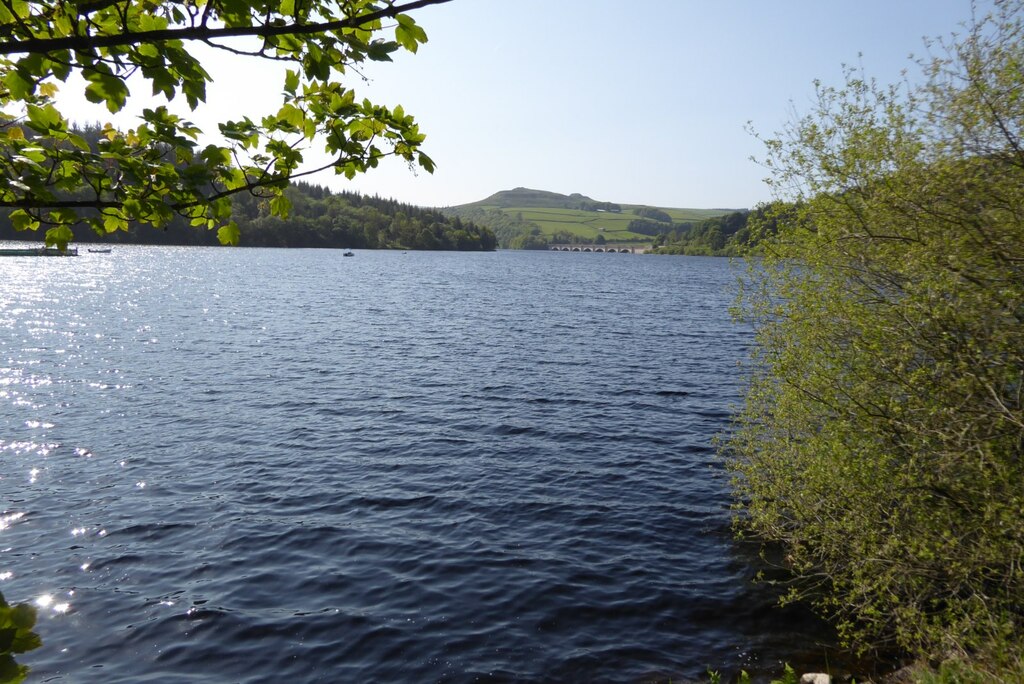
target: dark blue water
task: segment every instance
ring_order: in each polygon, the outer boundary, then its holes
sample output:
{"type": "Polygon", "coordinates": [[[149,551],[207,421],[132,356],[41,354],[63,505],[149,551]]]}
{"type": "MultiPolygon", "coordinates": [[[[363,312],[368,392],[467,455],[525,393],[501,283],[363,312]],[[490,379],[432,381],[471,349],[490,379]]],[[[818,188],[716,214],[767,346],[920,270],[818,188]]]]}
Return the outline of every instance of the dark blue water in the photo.
{"type": "Polygon", "coordinates": [[[701,677],[708,665],[727,671],[793,659],[815,636],[770,608],[771,595],[750,585],[751,557],[729,537],[728,486],[711,444],[739,400],[741,361],[752,338],[727,315],[737,274],[725,260],[624,255],[502,252],[487,254],[361,252],[349,260],[332,251],[115,247],[114,252],[71,259],[0,259],[0,588],[10,600],[37,602],[44,648],[22,657],[40,681],[169,682],[524,681],[639,681],[701,677]]]}

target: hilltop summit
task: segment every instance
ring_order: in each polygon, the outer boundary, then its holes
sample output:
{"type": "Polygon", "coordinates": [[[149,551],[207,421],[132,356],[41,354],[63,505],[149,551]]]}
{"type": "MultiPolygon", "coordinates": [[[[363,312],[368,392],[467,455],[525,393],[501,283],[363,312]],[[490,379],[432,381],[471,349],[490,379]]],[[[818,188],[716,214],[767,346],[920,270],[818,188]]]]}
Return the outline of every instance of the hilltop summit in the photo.
{"type": "Polygon", "coordinates": [[[497,192],[485,199],[462,206],[466,207],[531,208],[568,209],[591,211],[599,210],[610,211],[621,211],[621,207],[617,204],[610,202],[599,202],[585,195],[578,193],[567,195],[559,193],[520,187],[510,190],[505,190],[497,192]]]}

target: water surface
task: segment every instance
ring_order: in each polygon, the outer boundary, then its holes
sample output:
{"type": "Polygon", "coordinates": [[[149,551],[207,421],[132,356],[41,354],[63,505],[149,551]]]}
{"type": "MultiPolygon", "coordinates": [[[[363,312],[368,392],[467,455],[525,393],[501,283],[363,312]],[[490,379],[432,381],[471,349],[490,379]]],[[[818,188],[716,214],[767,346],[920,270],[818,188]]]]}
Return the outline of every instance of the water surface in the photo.
{"type": "Polygon", "coordinates": [[[9,599],[37,601],[44,648],[23,657],[40,681],[168,682],[507,681],[641,681],[699,677],[708,665],[724,669],[769,667],[814,640],[805,627],[769,608],[770,596],[750,584],[750,558],[729,538],[727,484],[711,445],[737,403],[750,332],[728,318],[736,274],[725,260],[601,254],[499,252],[487,254],[363,252],[345,260],[338,251],[118,247],[110,254],[0,260],[0,588],[9,599]]]}

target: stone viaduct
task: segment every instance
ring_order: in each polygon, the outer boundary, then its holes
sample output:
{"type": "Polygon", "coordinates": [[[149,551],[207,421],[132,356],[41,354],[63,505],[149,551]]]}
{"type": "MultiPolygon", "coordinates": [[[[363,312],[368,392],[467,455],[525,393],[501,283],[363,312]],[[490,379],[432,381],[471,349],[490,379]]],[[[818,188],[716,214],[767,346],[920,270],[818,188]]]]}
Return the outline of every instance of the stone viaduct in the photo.
{"type": "Polygon", "coordinates": [[[626,253],[641,254],[646,252],[650,247],[650,245],[644,244],[640,245],[634,244],[557,244],[550,247],[550,251],[605,253],[626,253]]]}

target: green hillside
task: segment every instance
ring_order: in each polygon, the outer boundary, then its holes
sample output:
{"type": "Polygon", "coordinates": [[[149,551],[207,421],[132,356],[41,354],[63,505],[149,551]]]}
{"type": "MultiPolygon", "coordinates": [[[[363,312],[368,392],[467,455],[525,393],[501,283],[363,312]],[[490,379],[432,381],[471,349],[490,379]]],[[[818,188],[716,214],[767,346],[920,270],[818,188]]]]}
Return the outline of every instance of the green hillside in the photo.
{"type": "MultiPolygon", "coordinates": [[[[727,214],[737,210],[735,209],[705,209],[652,207],[663,211],[671,216],[674,223],[691,222],[697,222],[727,214]]],[[[622,205],[622,214],[632,214],[635,209],[646,208],[650,208],[649,205],[624,205],[622,205]]]]}
{"type": "Polygon", "coordinates": [[[727,209],[695,209],[650,207],[643,205],[620,205],[616,203],[596,200],[578,193],[568,195],[522,187],[498,192],[480,201],[445,209],[444,213],[490,228],[496,235],[502,248],[544,248],[554,244],[606,242],[617,243],[648,243],[659,232],[668,233],[682,224],[698,222],[729,213],[727,209]],[[639,211],[662,213],[661,221],[645,219],[642,233],[630,229],[630,224],[642,218],[639,211]]]}

